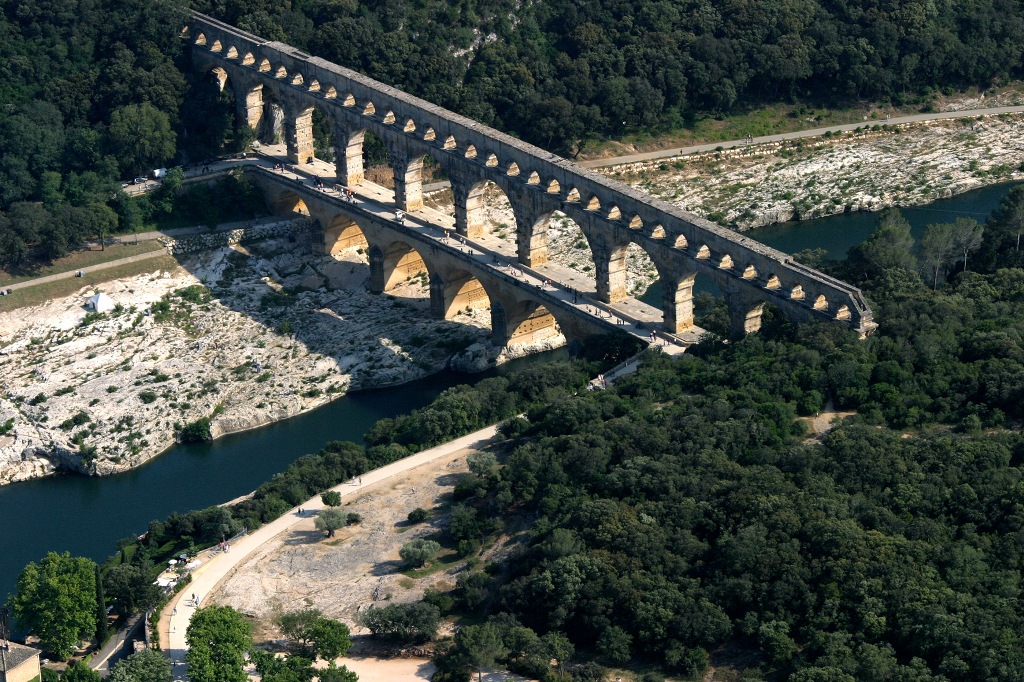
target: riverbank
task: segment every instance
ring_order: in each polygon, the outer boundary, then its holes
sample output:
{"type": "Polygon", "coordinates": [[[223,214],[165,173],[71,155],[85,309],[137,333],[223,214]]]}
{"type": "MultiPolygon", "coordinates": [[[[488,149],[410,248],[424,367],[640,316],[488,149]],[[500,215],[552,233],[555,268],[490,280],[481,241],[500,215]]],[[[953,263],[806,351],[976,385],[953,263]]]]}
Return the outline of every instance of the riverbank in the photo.
{"type": "Polygon", "coordinates": [[[212,437],[265,425],[318,407],[349,391],[404,383],[446,368],[453,354],[488,339],[489,322],[481,312],[461,314],[451,321],[436,321],[427,316],[428,294],[424,278],[413,278],[386,296],[372,296],[364,287],[370,271],[362,255],[352,251],[342,260],[311,254],[307,245],[279,237],[244,246],[224,247],[178,258],[179,266],[82,288],[77,294],[0,314],[0,371],[4,378],[0,409],[0,484],[24,480],[65,470],[101,476],[126,471],[165,451],[186,424],[209,418],[212,437]],[[108,294],[117,307],[99,315],[86,310],[85,301],[98,290],[108,294]]]}
{"type": "Polygon", "coordinates": [[[750,146],[647,163],[627,164],[606,170],[609,175],[696,214],[740,230],[793,220],[804,220],[855,211],[877,211],[888,207],[922,205],[991,184],[1024,179],[1024,114],[1004,114],[973,119],[946,120],[893,125],[877,122],[856,131],[807,139],[750,146]]]}

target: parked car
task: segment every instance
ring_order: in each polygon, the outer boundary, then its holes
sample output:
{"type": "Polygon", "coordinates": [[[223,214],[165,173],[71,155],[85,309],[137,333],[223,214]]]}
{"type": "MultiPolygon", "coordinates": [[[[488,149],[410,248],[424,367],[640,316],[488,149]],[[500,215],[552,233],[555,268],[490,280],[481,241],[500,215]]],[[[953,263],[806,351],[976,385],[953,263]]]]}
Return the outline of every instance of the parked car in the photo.
{"type": "Polygon", "coordinates": [[[133,182],[133,184],[146,184],[147,180],[147,178],[143,177],[136,177],[133,182]]]}

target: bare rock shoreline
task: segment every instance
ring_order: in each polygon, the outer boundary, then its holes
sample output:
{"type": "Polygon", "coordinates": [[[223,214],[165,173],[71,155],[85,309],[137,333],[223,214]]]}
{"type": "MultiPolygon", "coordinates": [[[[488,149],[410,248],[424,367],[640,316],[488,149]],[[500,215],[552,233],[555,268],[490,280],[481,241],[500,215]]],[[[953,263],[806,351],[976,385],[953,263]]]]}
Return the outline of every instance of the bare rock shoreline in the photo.
{"type": "Polygon", "coordinates": [[[87,312],[83,303],[96,291],[88,287],[74,296],[0,314],[0,485],[64,471],[103,476],[127,471],[167,450],[185,425],[208,418],[213,437],[257,428],[319,407],[347,392],[406,383],[450,366],[473,372],[536,349],[491,349],[486,311],[464,311],[450,321],[437,321],[424,314],[429,304],[424,280],[413,278],[385,296],[370,295],[364,286],[369,272],[363,256],[353,251],[342,260],[313,254],[284,238],[272,238],[244,246],[222,247],[180,257],[181,268],[107,282],[100,287],[118,307],[101,315],[87,312]]]}
{"type": "Polygon", "coordinates": [[[873,121],[858,131],[688,156],[664,161],[613,167],[607,171],[614,177],[697,214],[742,231],[780,222],[811,219],[853,211],[877,211],[888,207],[922,205],[995,183],[1024,180],[1024,115],[1002,114],[971,119],[942,120],[896,125],[873,121]]]}

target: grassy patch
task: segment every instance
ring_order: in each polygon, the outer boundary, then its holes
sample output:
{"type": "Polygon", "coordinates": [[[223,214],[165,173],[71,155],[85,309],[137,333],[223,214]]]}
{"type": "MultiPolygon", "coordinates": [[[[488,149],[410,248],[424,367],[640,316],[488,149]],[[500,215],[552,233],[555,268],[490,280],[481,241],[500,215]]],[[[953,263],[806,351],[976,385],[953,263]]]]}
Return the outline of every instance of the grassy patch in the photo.
{"type": "Polygon", "coordinates": [[[11,295],[0,298],[0,312],[36,305],[53,299],[72,295],[86,287],[93,286],[116,279],[162,270],[173,270],[178,267],[177,261],[171,256],[165,254],[150,259],[118,266],[94,272],[88,272],[81,278],[73,278],[51,282],[13,291],[11,295]]]}
{"type": "Polygon", "coordinates": [[[0,286],[12,284],[40,277],[87,268],[112,261],[145,253],[162,250],[163,246],[156,240],[141,242],[137,244],[117,244],[108,246],[105,250],[83,250],[74,252],[65,257],[43,264],[13,272],[0,269],[0,286]]]}

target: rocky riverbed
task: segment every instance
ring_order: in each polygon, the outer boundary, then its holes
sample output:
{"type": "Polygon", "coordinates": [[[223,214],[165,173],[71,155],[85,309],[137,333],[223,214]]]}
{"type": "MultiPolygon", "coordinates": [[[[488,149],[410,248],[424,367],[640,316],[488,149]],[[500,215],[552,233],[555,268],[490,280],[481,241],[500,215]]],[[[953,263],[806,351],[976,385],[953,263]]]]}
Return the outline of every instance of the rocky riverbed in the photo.
{"type": "Polygon", "coordinates": [[[312,409],[348,391],[408,382],[447,367],[455,355],[474,368],[493,363],[497,349],[489,349],[489,313],[485,310],[463,312],[450,321],[431,320],[425,278],[416,276],[384,296],[370,295],[365,286],[369,271],[365,259],[353,250],[341,260],[311,254],[283,237],[241,246],[223,247],[179,257],[181,268],[108,282],[100,287],[117,304],[113,312],[91,314],[83,304],[96,290],[83,288],[77,295],[0,314],[0,483],[22,480],[64,469],[101,475],[123,471],[144,462],[172,445],[184,426],[208,418],[213,436],[259,426],[312,409]]]}
{"type": "Polygon", "coordinates": [[[849,211],[878,210],[893,206],[921,205],[993,183],[1024,179],[1024,116],[1006,114],[997,116],[896,125],[874,122],[857,131],[781,143],[754,145],[742,149],[688,156],[652,163],[613,167],[608,174],[701,216],[743,230],[788,220],[816,218],[849,211]]]}

